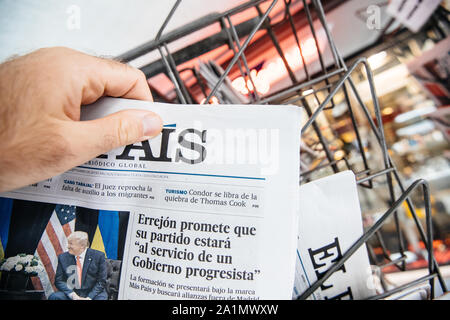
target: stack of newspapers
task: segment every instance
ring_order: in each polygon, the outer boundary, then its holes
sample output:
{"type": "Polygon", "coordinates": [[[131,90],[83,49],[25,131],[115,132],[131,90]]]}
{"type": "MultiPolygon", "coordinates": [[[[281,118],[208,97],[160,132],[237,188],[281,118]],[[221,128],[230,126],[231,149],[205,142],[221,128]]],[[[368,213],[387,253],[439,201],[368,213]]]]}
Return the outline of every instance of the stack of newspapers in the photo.
{"type": "MultiPolygon", "coordinates": [[[[300,172],[301,108],[294,106],[207,105],[203,106],[164,104],[104,97],[93,105],[83,106],[82,121],[94,119],[128,108],[150,110],[160,114],[164,123],[162,133],[157,137],[113,150],[53,178],[1,195],[9,198],[102,210],[114,210],[129,213],[119,286],[119,299],[217,299],[230,300],[295,299],[325,272],[364,233],[354,175],[347,171],[300,186],[299,181],[300,172]]],[[[314,299],[363,299],[375,294],[371,271],[364,245],[309,298],[314,299]]]]}

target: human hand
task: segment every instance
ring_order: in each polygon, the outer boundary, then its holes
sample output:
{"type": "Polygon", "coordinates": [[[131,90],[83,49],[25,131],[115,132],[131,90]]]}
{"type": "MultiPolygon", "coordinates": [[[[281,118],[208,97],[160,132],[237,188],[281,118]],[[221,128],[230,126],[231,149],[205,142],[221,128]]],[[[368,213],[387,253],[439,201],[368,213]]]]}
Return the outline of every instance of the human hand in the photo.
{"type": "Polygon", "coordinates": [[[82,297],[77,294],[78,293],[73,292],[70,294],[70,298],[73,300],[92,300],[91,298],[87,297],[82,297]]]}
{"type": "Polygon", "coordinates": [[[109,96],[152,101],[152,97],[143,73],[136,69],[115,61],[94,57],[66,48],[59,47],[42,49],[0,65],[0,192],[11,190],[55,176],[115,148],[151,138],[160,133],[162,126],[162,119],[153,112],[141,110],[127,110],[118,112],[101,119],[89,121],[80,121],[80,106],[92,103],[102,96],[109,96]]]}
{"type": "Polygon", "coordinates": [[[70,295],[70,298],[73,300],[83,300],[83,298],[79,296],[79,295],[74,292],[73,291],[70,295]]]}

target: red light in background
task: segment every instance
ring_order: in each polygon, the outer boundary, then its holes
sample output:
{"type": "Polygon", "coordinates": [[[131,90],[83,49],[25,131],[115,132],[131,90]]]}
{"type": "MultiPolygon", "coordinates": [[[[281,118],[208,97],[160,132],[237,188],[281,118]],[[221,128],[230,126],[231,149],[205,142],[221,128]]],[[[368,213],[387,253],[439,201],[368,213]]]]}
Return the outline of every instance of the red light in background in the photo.
{"type": "MultiPolygon", "coordinates": [[[[279,57],[272,60],[267,61],[265,66],[258,72],[253,68],[250,73],[255,84],[257,93],[264,94],[269,92],[271,85],[275,82],[285,77],[287,73],[287,71],[282,59],[279,57]]],[[[303,57],[307,64],[312,62],[318,58],[317,50],[318,50],[314,39],[311,37],[302,41],[301,46],[303,57]]],[[[298,46],[294,46],[285,51],[286,60],[289,66],[292,70],[296,70],[304,65],[298,46]]],[[[249,95],[249,90],[253,92],[253,85],[249,78],[245,79],[241,76],[232,81],[232,85],[236,90],[245,95],[249,95]]]]}
{"type": "MultiPolygon", "coordinates": [[[[217,97],[216,96],[212,96],[210,99],[209,104],[219,104],[219,101],[217,97]]],[[[206,97],[202,99],[200,103],[201,104],[202,104],[206,101],[206,97]]]]}
{"type": "MultiPolygon", "coordinates": [[[[265,94],[269,92],[270,86],[270,80],[267,71],[263,69],[259,72],[254,69],[250,71],[250,75],[256,88],[256,91],[261,94],[265,94]]],[[[248,77],[246,81],[242,76],[232,81],[232,86],[241,93],[245,95],[254,90],[252,82],[248,77]]]]}
{"type": "Polygon", "coordinates": [[[245,95],[247,95],[249,92],[246,86],[245,79],[241,76],[232,81],[232,85],[234,89],[235,89],[241,93],[245,95]]]}
{"type": "Polygon", "coordinates": [[[302,52],[306,62],[308,63],[314,61],[317,56],[318,49],[316,45],[315,40],[312,38],[308,38],[302,43],[301,48],[302,46],[302,52]]]}

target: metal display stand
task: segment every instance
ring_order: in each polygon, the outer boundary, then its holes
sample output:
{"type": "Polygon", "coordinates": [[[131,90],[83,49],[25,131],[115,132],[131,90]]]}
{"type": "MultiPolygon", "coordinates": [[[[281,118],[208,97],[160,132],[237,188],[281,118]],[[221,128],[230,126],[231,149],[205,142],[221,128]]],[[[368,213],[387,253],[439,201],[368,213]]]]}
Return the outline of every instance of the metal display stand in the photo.
{"type": "Polygon", "coordinates": [[[376,222],[366,228],[364,233],[321,278],[310,286],[298,299],[306,299],[351,257],[362,245],[366,244],[373,264],[383,267],[394,266],[400,271],[406,270],[405,240],[401,231],[400,207],[405,203],[411,214],[421,240],[424,244],[428,263],[428,275],[387,291],[368,299],[381,299],[395,293],[422,283],[430,282],[432,300],[434,296],[436,279],[444,294],[447,289],[433,252],[433,235],[429,185],[425,180],[418,180],[406,187],[390,156],[386,142],[379,103],[377,97],[372,70],[365,58],[360,58],[350,66],[346,65],[335,44],[325,17],[325,11],[337,6],[336,1],[327,1],[324,7],[320,1],[263,0],[251,1],[220,14],[212,14],[166,34],[163,32],[181,1],[177,0],[158,33],[155,39],[116,58],[126,63],[154,51],[162,58],[140,68],[148,78],[164,72],[169,77],[176,95],[174,103],[199,103],[199,97],[192,92],[199,88],[205,104],[211,101],[231,73],[238,73],[255,87],[255,81],[252,77],[247,56],[257,42],[269,42],[283,62],[290,84],[278,91],[267,95],[259,95],[256,89],[249,97],[251,104],[296,104],[306,111],[307,119],[302,128],[303,157],[311,160],[301,171],[300,182],[304,183],[314,179],[314,175],[323,170],[334,173],[349,169],[353,171],[361,188],[384,195],[387,209],[376,222]],[[338,94],[341,99],[340,106],[344,105],[355,140],[354,149],[359,159],[357,164],[351,162],[343,146],[335,143],[338,138],[335,132],[331,135],[325,133],[318,120],[335,107],[338,94]],[[224,70],[213,87],[209,89],[195,67],[181,68],[182,64],[195,59],[221,46],[227,46],[232,57],[224,65],[224,70]],[[280,29],[290,32],[300,53],[303,74],[299,77],[289,64],[277,34],[280,29]],[[169,44],[214,24],[220,24],[220,32],[177,51],[170,53],[169,44]],[[300,25],[308,28],[314,42],[319,70],[310,70],[302,51],[300,25]],[[397,248],[400,255],[399,259],[391,260],[381,229],[390,218],[394,220],[397,248]],[[362,70],[367,80],[371,97],[371,109],[365,104],[352,77],[355,72],[362,70]],[[410,195],[417,191],[423,190],[422,204],[425,209],[425,227],[421,223],[410,195]],[[383,261],[375,261],[370,243],[374,238],[383,250],[383,261]],[[326,52],[321,48],[318,37],[318,25],[325,33],[327,53],[333,63],[326,63],[326,52]],[[254,13],[252,18],[238,24],[233,23],[233,17],[245,11],[254,13]],[[189,70],[195,83],[189,87],[181,75],[189,70]],[[273,24],[271,13],[276,6],[283,17],[273,24]],[[366,136],[371,136],[374,143],[368,149],[366,136]],[[381,155],[380,161],[373,161],[375,155],[381,155]],[[293,13],[294,4],[302,8],[293,13]]]}

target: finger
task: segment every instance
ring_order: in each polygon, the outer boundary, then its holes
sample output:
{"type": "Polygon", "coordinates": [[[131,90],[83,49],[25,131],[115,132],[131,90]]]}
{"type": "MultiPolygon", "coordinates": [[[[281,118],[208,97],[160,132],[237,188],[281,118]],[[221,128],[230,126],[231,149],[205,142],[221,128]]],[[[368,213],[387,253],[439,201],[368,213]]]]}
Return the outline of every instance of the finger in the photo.
{"type": "Polygon", "coordinates": [[[145,76],[142,71],[117,61],[89,56],[90,61],[85,70],[88,79],[83,89],[82,100],[82,104],[88,104],[92,103],[104,95],[109,96],[140,100],[153,101],[153,99],[145,76]]]}
{"type": "Polygon", "coordinates": [[[72,167],[80,164],[118,147],[149,139],[159,134],[162,129],[162,120],[158,115],[152,112],[143,110],[124,110],[100,119],[76,122],[68,121],[64,123],[64,130],[67,132],[66,137],[70,137],[71,153],[74,157],[72,167]]]}

